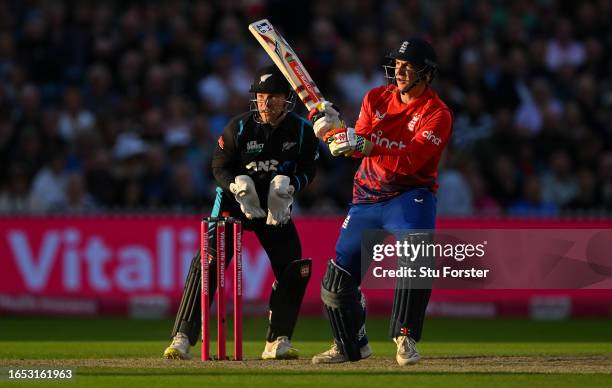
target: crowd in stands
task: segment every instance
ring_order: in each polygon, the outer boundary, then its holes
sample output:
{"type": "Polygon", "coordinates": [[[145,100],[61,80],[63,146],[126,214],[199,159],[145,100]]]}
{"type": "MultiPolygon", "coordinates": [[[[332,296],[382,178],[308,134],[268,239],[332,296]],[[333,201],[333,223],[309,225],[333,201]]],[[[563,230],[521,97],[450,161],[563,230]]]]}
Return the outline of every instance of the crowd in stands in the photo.
{"type": "MultiPolygon", "coordinates": [[[[0,2],[0,204],[0,213],[69,213],[127,211],[206,211],[212,206],[215,184],[209,165],[216,140],[231,116],[249,110],[249,89],[255,69],[270,61],[246,28],[250,22],[267,17],[287,38],[326,97],[337,105],[348,123],[355,122],[363,95],[371,88],[384,84],[383,58],[406,37],[419,36],[429,40],[437,51],[440,72],[432,85],[454,112],[454,132],[439,174],[438,214],[450,216],[601,216],[612,210],[612,0],[566,2],[553,0],[519,1],[318,0],[118,1],[77,1],[9,0],[0,2]]],[[[332,157],[323,148],[316,180],[296,199],[296,214],[343,214],[350,199],[353,175],[359,160],[332,157]]]]}

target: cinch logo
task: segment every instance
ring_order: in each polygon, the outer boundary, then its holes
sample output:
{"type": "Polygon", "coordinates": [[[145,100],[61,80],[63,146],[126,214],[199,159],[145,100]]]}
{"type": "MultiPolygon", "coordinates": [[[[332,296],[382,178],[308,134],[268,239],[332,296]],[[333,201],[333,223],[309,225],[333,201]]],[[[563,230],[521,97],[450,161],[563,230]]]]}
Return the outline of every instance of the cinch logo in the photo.
{"type": "Polygon", "coordinates": [[[258,172],[261,171],[276,171],[279,163],[277,160],[267,160],[265,161],[254,161],[250,163],[245,166],[247,170],[250,170],[258,172]]]}
{"type": "Polygon", "coordinates": [[[382,146],[383,146],[388,149],[392,149],[394,147],[401,149],[405,148],[407,146],[400,140],[399,144],[397,141],[393,141],[387,138],[383,137],[382,136],[383,132],[381,131],[377,131],[377,133],[371,135],[371,141],[376,144],[382,146]]]}
{"type": "Polygon", "coordinates": [[[423,133],[422,131],[422,136],[433,143],[434,145],[438,146],[441,144],[442,140],[440,137],[436,137],[433,133],[432,131],[424,131],[423,133]]]}
{"type": "Polygon", "coordinates": [[[264,144],[258,144],[257,141],[254,140],[247,143],[247,153],[257,153],[261,152],[264,146],[264,144]]]}
{"type": "Polygon", "coordinates": [[[420,117],[420,116],[418,113],[414,115],[408,125],[408,130],[412,132],[414,132],[415,126],[418,121],[420,117]]]}

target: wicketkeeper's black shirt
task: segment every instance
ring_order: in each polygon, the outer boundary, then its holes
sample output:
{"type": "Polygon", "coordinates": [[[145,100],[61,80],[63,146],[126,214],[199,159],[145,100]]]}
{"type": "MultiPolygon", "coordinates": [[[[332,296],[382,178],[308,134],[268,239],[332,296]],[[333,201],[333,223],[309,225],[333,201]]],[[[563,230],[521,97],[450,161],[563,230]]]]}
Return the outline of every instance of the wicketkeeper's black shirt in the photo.
{"type": "Polygon", "coordinates": [[[255,112],[247,112],[231,119],[224,129],[223,134],[219,137],[214,153],[212,164],[214,177],[226,194],[230,193],[229,186],[234,180],[237,175],[249,175],[254,181],[262,207],[267,206],[267,196],[270,182],[275,175],[286,175],[297,192],[304,188],[313,180],[315,176],[319,142],[314,134],[310,123],[293,112],[289,112],[277,128],[273,128],[269,125],[257,123],[254,119],[255,112]]]}

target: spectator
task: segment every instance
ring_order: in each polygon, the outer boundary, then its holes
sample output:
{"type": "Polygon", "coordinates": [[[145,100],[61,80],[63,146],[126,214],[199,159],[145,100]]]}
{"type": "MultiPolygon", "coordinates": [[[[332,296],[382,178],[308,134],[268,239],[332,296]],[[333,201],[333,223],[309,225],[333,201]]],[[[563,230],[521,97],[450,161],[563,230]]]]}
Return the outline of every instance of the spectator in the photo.
{"type": "Polygon", "coordinates": [[[202,204],[202,197],[196,192],[190,170],[188,165],[184,164],[178,164],[173,171],[170,195],[170,202],[175,209],[191,210],[198,209],[202,204]]]}
{"type": "Polygon", "coordinates": [[[453,143],[457,148],[464,149],[470,149],[477,141],[486,139],[491,136],[494,122],[490,114],[484,111],[484,104],[481,94],[474,91],[469,91],[465,99],[466,107],[465,111],[458,115],[455,122],[452,139],[453,143]]]}
{"type": "Polygon", "coordinates": [[[572,24],[570,20],[563,18],[558,21],[556,27],[555,36],[549,42],[547,47],[546,56],[548,66],[553,72],[565,64],[575,67],[578,67],[584,63],[585,59],[585,51],[584,46],[581,42],[574,40],[572,24]]]}
{"type": "Polygon", "coordinates": [[[79,213],[90,212],[96,209],[96,205],[91,195],[86,190],[86,189],[82,174],[78,173],[71,173],[66,178],[64,194],[64,199],[63,201],[53,205],[51,210],[62,214],[71,213],[79,213]]]}
{"type": "Polygon", "coordinates": [[[471,190],[464,176],[459,170],[447,169],[440,173],[438,180],[440,186],[437,195],[437,211],[440,216],[467,216],[473,214],[473,199],[471,190]]]}
{"type": "Polygon", "coordinates": [[[558,150],[551,155],[549,164],[550,170],[545,172],[541,177],[542,187],[542,197],[543,201],[550,202],[562,207],[572,201],[577,196],[578,186],[576,180],[572,173],[572,163],[568,153],[562,150],[558,150]]]}
{"type": "Polygon", "coordinates": [[[66,202],[66,198],[65,189],[67,177],[65,166],[66,160],[63,152],[58,152],[51,157],[48,164],[39,171],[33,179],[32,186],[30,193],[31,203],[31,207],[33,211],[42,212],[47,212],[57,207],[66,202]]]}
{"type": "Polygon", "coordinates": [[[8,167],[8,183],[5,187],[0,188],[0,213],[24,213],[32,210],[29,192],[29,180],[25,168],[24,168],[18,164],[14,164],[8,167]]]}
{"type": "MultiPolygon", "coordinates": [[[[67,7],[66,2],[3,2],[0,26],[0,165],[0,211],[30,211],[30,192],[35,193],[38,210],[49,209],[67,194],[59,182],[69,174],[82,174],[82,192],[91,194],[97,209],[172,207],[175,200],[190,207],[208,203],[215,191],[210,185],[210,154],[228,117],[246,106],[252,70],[271,60],[243,27],[265,11],[265,4],[201,1],[182,3],[130,2],[126,4],[77,2],[67,7]],[[57,176],[50,172],[60,150],[64,155],[64,169],[57,176]],[[38,186],[43,178],[54,182],[48,192],[38,186]],[[170,186],[181,183],[181,195],[170,186]]],[[[497,214],[540,207],[551,202],[566,210],[612,208],[609,154],[612,148],[612,56],[608,55],[610,6],[607,1],[553,3],[536,5],[456,1],[446,3],[382,1],[360,2],[348,7],[342,2],[303,2],[304,18],[287,24],[288,5],[268,9],[268,17],[285,35],[327,99],[342,101],[344,119],[351,126],[358,114],[361,91],[383,83],[379,58],[398,45],[402,36],[418,35],[426,38],[437,48],[439,73],[433,85],[455,112],[455,128],[449,154],[473,167],[459,174],[455,170],[441,171],[441,202],[461,199],[462,207],[449,208],[462,214],[497,214]],[[465,196],[453,198],[444,193],[444,183],[455,188],[465,196]],[[542,193],[535,201],[536,182],[542,193]]],[[[319,160],[323,171],[309,190],[297,199],[301,213],[338,211],[350,199],[350,192],[338,190],[339,182],[352,180],[355,160],[332,158],[323,151],[319,160]]],[[[72,179],[73,192],[79,193],[77,178],[72,179]]]]}
{"type": "Polygon", "coordinates": [[[589,169],[581,169],[577,175],[577,194],[575,198],[565,206],[565,209],[575,212],[588,212],[598,210],[602,210],[597,191],[595,174],[593,174],[589,169]]]}
{"type": "Polygon", "coordinates": [[[481,217],[497,217],[502,215],[502,209],[495,199],[489,194],[486,182],[477,170],[473,170],[468,174],[467,179],[472,194],[473,210],[473,215],[481,217]]]}
{"type": "Polygon", "coordinates": [[[513,216],[542,217],[553,217],[558,215],[559,209],[557,205],[551,202],[543,201],[541,197],[541,184],[539,178],[534,175],[526,177],[523,189],[523,194],[522,198],[512,203],[509,208],[508,214],[513,216]]]}
{"type": "Polygon", "coordinates": [[[59,121],[58,125],[59,129],[59,133],[63,139],[69,142],[74,140],[80,133],[93,130],[95,123],[95,116],[90,112],[82,107],[82,100],[80,92],[76,87],[69,87],[64,94],[64,105],[59,117],[59,121]]]}
{"type": "Polygon", "coordinates": [[[523,100],[516,113],[515,118],[515,124],[527,134],[533,135],[541,131],[544,121],[545,114],[550,114],[559,117],[562,111],[562,104],[552,96],[550,88],[547,81],[543,78],[539,78],[534,80],[531,86],[530,92],[524,96],[523,100]]]}
{"type": "Polygon", "coordinates": [[[599,180],[600,184],[599,191],[599,197],[600,197],[602,206],[609,210],[612,209],[612,151],[608,151],[601,155],[599,165],[599,180]]]}

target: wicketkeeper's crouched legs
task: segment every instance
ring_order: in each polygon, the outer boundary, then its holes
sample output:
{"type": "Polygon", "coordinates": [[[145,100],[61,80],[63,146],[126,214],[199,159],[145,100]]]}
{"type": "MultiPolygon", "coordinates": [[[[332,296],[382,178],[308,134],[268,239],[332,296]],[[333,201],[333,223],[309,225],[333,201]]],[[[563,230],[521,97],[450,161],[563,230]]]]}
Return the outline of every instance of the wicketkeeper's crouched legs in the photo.
{"type": "Polygon", "coordinates": [[[303,298],[311,273],[311,269],[312,263],[310,259],[303,259],[290,262],[286,267],[283,275],[274,282],[269,302],[270,314],[269,325],[266,340],[272,342],[281,336],[285,336],[291,339],[298,317],[303,298]]]}
{"type": "MultiPolygon", "coordinates": [[[[200,251],[193,257],[185,283],[184,289],[172,332],[172,338],[179,332],[183,333],[187,335],[192,346],[196,344],[200,336],[201,326],[201,268],[200,251]]],[[[217,280],[216,276],[217,270],[216,249],[210,248],[209,257],[215,258],[209,262],[209,300],[211,305],[214,302],[217,285],[217,280]]],[[[230,233],[226,233],[226,247],[232,247],[233,241],[230,233]]],[[[227,250],[226,253],[226,268],[229,266],[232,256],[227,250]]],[[[216,239],[211,236],[210,243],[211,248],[216,243],[216,239]]]]}
{"type": "Polygon", "coordinates": [[[276,280],[273,285],[269,301],[270,316],[266,339],[269,342],[275,341],[278,337],[285,337],[291,338],[297,321],[304,294],[311,274],[311,259],[301,259],[302,255],[301,245],[298,233],[292,220],[286,224],[277,226],[263,224],[257,226],[254,230],[262,246],[268,255],[276,280]]]}
{"type": "Polygon", "coordinates": [[[172,338],[180,331],[187,335],[192,346],[195,344],[199,335],[201,323],[201,270],[200,253],[198,252],[192,260],[187,277],[178,311],[175,319],[175,323],[172,332],[172,338]]]}

